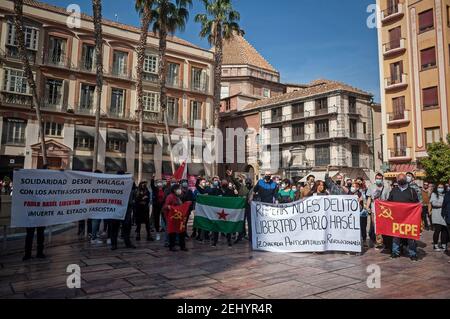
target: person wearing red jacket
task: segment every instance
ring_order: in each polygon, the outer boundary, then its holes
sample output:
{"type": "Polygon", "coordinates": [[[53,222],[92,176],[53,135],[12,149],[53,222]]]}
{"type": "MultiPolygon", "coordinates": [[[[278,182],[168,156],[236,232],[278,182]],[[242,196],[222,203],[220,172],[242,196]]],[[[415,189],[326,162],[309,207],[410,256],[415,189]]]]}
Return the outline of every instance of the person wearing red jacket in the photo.
{"type": "MultiPolygon", "coordinates": [[[[167,197],[163,206],[162,210],[165,216],[166,222],[168,219],[168,214],[173,206],[178,206],[182,205],[181,197],[183,193],[179,184],[176,184],[171,187],[171,192],[167,197]]],[[[169,241],[169,247],[170,251],[174,252],[176,251],[175,244],[176,246],[177,233],[168,233],[169,241]]],[[[179,242],[180,247],[182,251],[188,251],[185,244],[185,236],[181,235],[178,236],[179,242]]]]}

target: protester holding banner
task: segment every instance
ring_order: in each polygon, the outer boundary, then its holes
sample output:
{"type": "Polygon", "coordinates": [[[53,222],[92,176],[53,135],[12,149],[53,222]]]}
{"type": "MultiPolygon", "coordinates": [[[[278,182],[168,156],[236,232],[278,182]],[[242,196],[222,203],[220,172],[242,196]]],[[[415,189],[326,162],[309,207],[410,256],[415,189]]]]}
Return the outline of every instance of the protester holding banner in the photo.
{"type": "Polygon", "coordinates": [[[136,241],[141,241],[141,225],[144,224],[146,229],[147,235],[147,241],[153,241],[153,238],[151,234],[150,223],[150,206],[152,203],[152,196],[147,186],[147,182],[141,182],[138,187],[136,191],[135,205],[136,225],[137,225],[136,230],[136,241]]]}
{"type": "Polygon", "coordinates": [[[433,241],[433,249],[437,252],[442,251],[447,252],[447,245],[449,240],[449,236],[446,222],[442,215],[442,209],[444,201],[445,193],[445,187],[443,183],[439,183],[432,194],[430,199],[430,203],[432,210],[432,222],[434,230],[433,241]],[[439,237],[441,241],[439,245],[439,237]]]}
{"type": "MultiPolygon", "coordinates": [[[[417,191],[411,188],[406,175],[404,174],[399,174],[397,178],[398,187],[392,190],[389,196],[388,201],[392,202],[403,203],[418,203],[420,202],[417,191]]],[[[401,251],[401,245],[400,247],[401,239],[398,237],[394,237],[392,241],[392,258],[396,258],[400,257],[401,251]]],[[[416,241],[412,239],[408,239],[408,252],[409,256],[412,261],[416,261],[418,260],[417,256],[416,241]]]]}
{"type": "Polygon", "coordinates": [[[195,201],[194,193],[189,189],[189,185],[187,180],[182,180],[181,183],[182,195],[181,199],[183,203],[190,202],[191,204],[188,211],[188,215],[185,222],[185,236],[187,240],[189,237],[187,227],[188,221],[193,210],[194,209],[195,201]]]}
{"type": "Polygon", "coordinates": [[[259,180],[254,189],[255,198],[259,201],[263,203],[267,203],[272,204],[275,202],[275,198],[278,191],[278,186],[272,179],[272,175],[271,173],[267,171],[263,179],[259,180]]]}
{"type": "Polygon", "coordinates": [[[246,237],[246,228],[245,223],[247,223],[248,231],[248,239],[251,241],[252,232],[251,227],[251,203],[253,200],[253,182],[251,178],[247,178],[245,181],[245,186],[241,187],[242,191],[240,193],[240,197],[242,197],[246,198],[245,215],[244,223],[243,226],[243,230],[239,233],[238,237],[235,242],[235,244],[239,243],[242,239],[246,237]]]}
{"type": "MultiPolygon", "coordinates": [[[[175,248],[177,236],[181,234],[181,232],[177,233],[178,232],[171,232],[171,220],[170,215],[172,211],[172,208],[177,207],[182,205],[182,201],[181,198],[183,194],[180,185],[176,184],[171,186],[171,192],[167,197],[164,204],[163,208],[163,212],[165,216],[166,226],[166,232],[168,236],[169,244],[169,250],[175,253],[176,249],[175,248]]],[[[185,244],[185,237],[183,233],[183,236],[178,236],[179,243],[181,250],[185,251],[187,250],[185,244]]]]}
{"type": "Polygon", "coordinates": [[[363,247],[367,247],[367,232],[368,218],[368,214],[367,210],[365,210],[364,206],[363,195],[361,191],[360,192],[360,187],[361,185],[356,181],[355,181],[350,189],[348,193],[348,195],[355,196],[357,196],[359,204],[360,216],[360,225],[361,235],[363,246],[363,247]]]}
{"type": "Polygon", "coordinates": [[[383,237],[380,235],[375,233],[375,219],[374,221],[375,207],[374,202],[377,200],[387,201],[391,190],[389,186],[384,183],[384,178],[383,174],[379,173],[375,176],[375,183],[368,189],[367,194],[367,201],[366,205],[369,211],[371,226],[370,224],[369,236],[376,249],[383,249],[383,237]]]}
{"type": "Polygon", "coordinates": [[[313,175],[309,175],[307,178],[307,182],[304,186],[301,192],[299,200],[300,199],[305,198],[309,196],[309,194],[314,186],[315,186],[315,176],[313,175]]]}
{"type": "Polygon", "coordinates": [[[327,189],[327,187],[324,181],[318,180],[315,183],[315,184],[309,193],[304,197],[307,198],[314,196],[326,196],[330,195],[327,189]]]}
{"type": "Polygon", "coordinates": [[[280,189],[277,194],[276,200],[278,204],[282,204],[291,203],[295,201],[295,197],[296,195],[294,191],[293,191],[291,187],[291,183],[289,179],[284,179],[281,184],[280,189]]]}

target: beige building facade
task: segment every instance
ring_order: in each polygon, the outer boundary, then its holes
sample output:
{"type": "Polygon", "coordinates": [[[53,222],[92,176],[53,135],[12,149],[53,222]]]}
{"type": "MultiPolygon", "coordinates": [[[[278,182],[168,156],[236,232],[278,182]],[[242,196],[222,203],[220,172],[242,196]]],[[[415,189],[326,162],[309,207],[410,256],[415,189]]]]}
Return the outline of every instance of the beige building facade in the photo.
{"type": "Polygon", "coordinates": [[[450,109],[448,105],[450,90],[450,61],[449,57],[450,45],[450,0],[376,0],[380,10],[380,26],[378,32],[380,69],[383,137],[383,152],[387,155],[385,161],[391,173],[410,171],[420,171],[420,159],[427,156],[427,145],[445,138],[449,134],[450,118],[450,109]]]}
{"type": "MultiPolygon", "coordinates": [[[[96,97],[95,82],[96,84],[93,23],[91,17],[82,14],[80,27],[73,28],[68,25],[69,14],[65,9],[34,1],[25,0],[24,9],[26,44],[38,88],[45,125],[45,133],[50,166],[56,168],[92,171],[94,131],[94,108],[96,97]]],[[[104,85],[102,97],[99,154],[99,168],[107,173],[122,170],[137,174],[137,134],[138,130],[136,84],[136,49],[139,39],[140,32],[137,28],[105,20],[103,26],[104,85]]],[[[42,166],[39,144],[39,135],[34,110],[30,109],[31,103],[31,93],[24,76],[19,58],[13,21],[13,1],[1,1],[0,6],[0,48],[1,58],[0,81],[0,130],[2,134],[0,149],[0,176],[11,175],[14,168],[38,168],[42,166]]],[[[169,37],[167,53],[168,63],[168,114],[171,133],[177,128],[183,128],[192,135],[195,127],[205,130],[213,125],[212,93],[213,89],[213,53],[176,37],[169,37]]],[[[160,112],[158,74],[158,37],[149,34],[144,67],[144,178],[149,178],[154,174],[158,176],[170,176],[172,172],[165,127],[160,121],[160,112]]],[[[203,164],[201,152],[191,151],[189,170],[192,175],[205,175],[211,169],[203,164]]],[[[197,141],[201,148],[205,147],[203,141],[197,141]]],[[[174,145],[179,140],[172,135],[174,145]]]]}

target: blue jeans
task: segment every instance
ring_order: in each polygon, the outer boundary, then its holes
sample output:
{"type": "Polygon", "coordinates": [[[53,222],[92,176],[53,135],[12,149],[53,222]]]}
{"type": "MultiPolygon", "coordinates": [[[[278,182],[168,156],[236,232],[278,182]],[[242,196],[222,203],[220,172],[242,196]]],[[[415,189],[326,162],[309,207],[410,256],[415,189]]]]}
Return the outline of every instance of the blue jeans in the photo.
{"type": "MultiPolygon", "coordinates": [[[[411,239],[408,239],[408,251],[409,257],[416,257],[417,255],[416,245],[416,241],[411,239]]],[[[401,239],[399,238],[393,238],[393,240],[392,253],[396,255],[400,255],[400,245],[401,239]]]]}

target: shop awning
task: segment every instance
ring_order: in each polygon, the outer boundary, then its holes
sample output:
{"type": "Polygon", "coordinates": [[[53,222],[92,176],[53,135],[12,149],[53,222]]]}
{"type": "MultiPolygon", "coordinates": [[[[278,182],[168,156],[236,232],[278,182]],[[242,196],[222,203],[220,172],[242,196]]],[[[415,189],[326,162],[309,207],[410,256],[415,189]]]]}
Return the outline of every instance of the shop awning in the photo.
{"type": "Polygon", "coordinates": [[[116,140],[126,142],[128,142],[128,136],[127,132],[123,130],[113,129],[108,129],[107,134],[107,139],[110,140],[116,140]]]}
{"type": "MultiPolygon", "coordinates": [[[[144,158],[143,163],[143,173],[146,174],[154,174],[156,171],[155,167],[154,162],[153,160],[145,160],[144,158]]],[[[139,166],[139,162],[138,159],[135,159],[135,171],[137,174],[139,166]]]]}
{"type": "Polygon", "coordinates": [[[95,138],[95,127],[93,127],[77,125],[75,131],[75,137],[78,138],[95,138]]]}
{"type": "Polygon", "coordinates": [[[75,171],[80,171],[91,172],[93,168],[93,159],[92,157],[80,156],[74,156],[73,159],[73,164],[72,169],[75,171]]]}
{"type": "Polygon", "coordinates": [[[118,158],[106,157],[105,162],[105,171],[108,173],[117,173],[118,171],[122,171],[122,170],[126,172],[127,170],[127,166],[126,159],[124,158],[118,158]]]}

